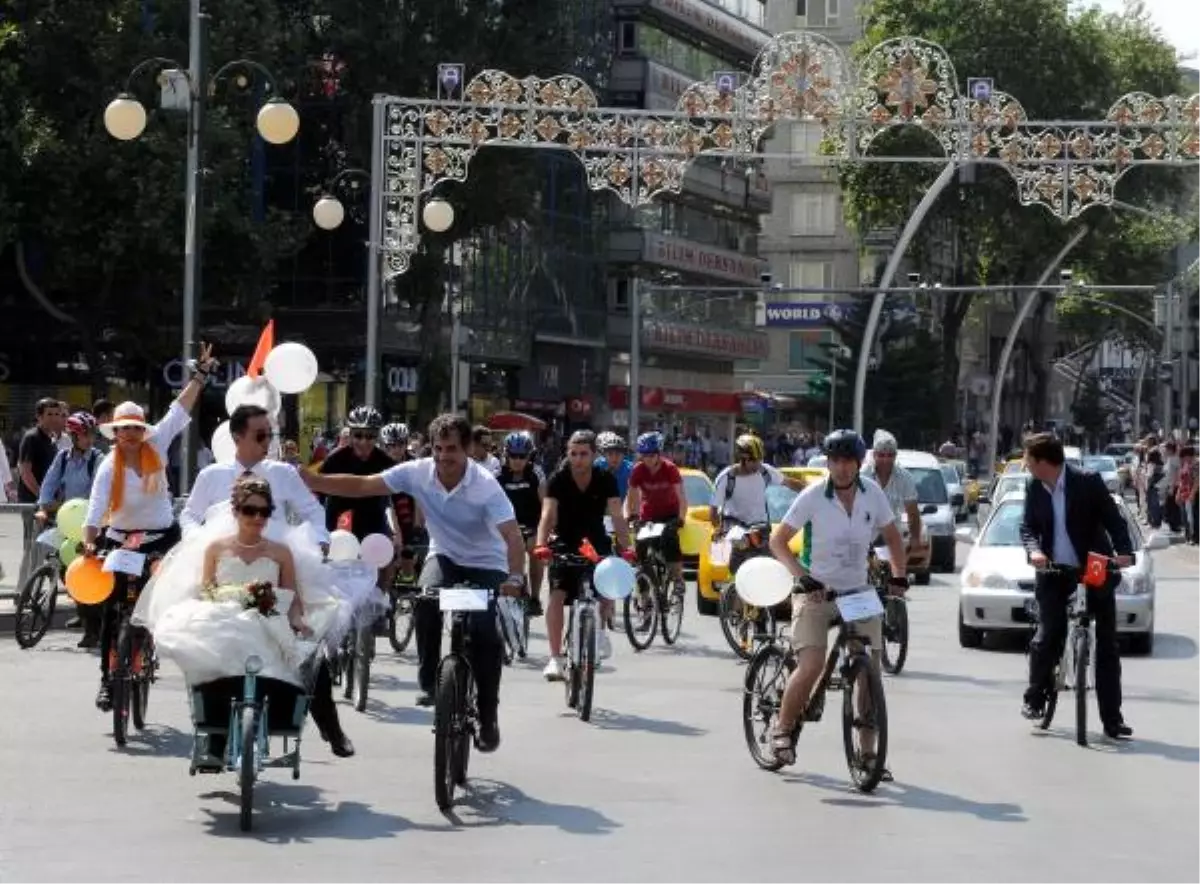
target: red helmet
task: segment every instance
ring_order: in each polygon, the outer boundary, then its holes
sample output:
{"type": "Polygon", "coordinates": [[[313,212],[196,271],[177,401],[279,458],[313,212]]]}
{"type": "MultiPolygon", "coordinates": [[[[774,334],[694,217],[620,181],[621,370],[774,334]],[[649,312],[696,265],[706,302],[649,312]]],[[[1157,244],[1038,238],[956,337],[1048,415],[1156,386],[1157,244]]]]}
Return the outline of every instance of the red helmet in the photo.
{"type": "Polygon", "coordinates": [[[95,430],[97,426],[97,421],[91,413],[81,411],[73,414],[68,417],[66,421],[66,428],[67,432],[74,435],[88,433],[89,434],[95,430]]]}

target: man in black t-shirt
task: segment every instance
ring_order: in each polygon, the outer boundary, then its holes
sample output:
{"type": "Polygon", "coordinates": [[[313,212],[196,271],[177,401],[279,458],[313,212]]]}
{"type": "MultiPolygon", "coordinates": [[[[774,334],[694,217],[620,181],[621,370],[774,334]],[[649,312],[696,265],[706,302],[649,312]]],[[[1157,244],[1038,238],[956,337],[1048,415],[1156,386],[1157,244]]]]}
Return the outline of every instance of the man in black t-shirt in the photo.
{"type": "MultiPolygon", "coordinates": [[[[593,465],[596,459],[595,435],[589,431],[578,431],[568,440],[566,464],[558,469],[548,481],[534,554],[542,560],[551,559],[551,552],[547,546],[552,533],[556,533],[558,542],[568,552],[577,554],[586,539],[600,555],[612,554],[612,544],[605,523],[605,515],[611,517],[615,535],[624,540],[626,548],[632,548],[632,539],[621,508],[621,501],[614,475],[593,465]]],[[[547,633],[551,654],[543,673],[548,680],[561,680],[562,637],[564,622],[564,607],[577,597],[579,572],[576,568],[560,569],[552,567],[550,573],[551,599],[546,610],[547,633]]],[[[605,631],[601,630],[597,634],[599,659],[611,657],[611,644],[605,631]]],[[[607,623],[611,616],[612,602],[601,601],[600,623],[607,623]]]]}
{"type": "MultiPolygon", "coordinates": [[[[64,429],[66,416],[57,399],[43,398],[36,403],[36,425],[22,436],[18,450],[16,483],[18,503],[37,504],[42,482],[58,451],[55,437],[64,429]]],[[[41,552],[34,540],[39,528],[30,510],[23,518],[24,550],[20,570],[18,587],[23,586],[29,575],[40,564],[41,552]]]]}
{"type": "MultiPolygon", "coordinates": [[[[358,406],[350,412],[346,423],[351,435],[351,444],[336,449],[322,463],[319,471],[323,474],[347,474],[359,476],[371,476],[382,472],[394,465],[393,459],[376,446],[376,442],[383,423],[382,415],[375,409],[367,406],[358,406]]],[[[325,501],[326,527],[331,531],[341,528],[348,530],[360,540],[373,533],[381,533],[391,538],[392,532],[387,520],[387,510],[391,503],[390,496],[355,498],[327,497],[325,501]]]]}
{"type": "MultiPolygon", "coordinates": [[[[526,552],[532,552],[537,529],[541,517],[546,478],[540,467],[531,462],[534,443],[523,433],[512,432],[505,438],[503,447],[504,461],[494,474],[513,506],[516,518],[526,544],[526,552]]],[[[530,597],[529,616],[538,617],[543,613],[540,598],[542,575],[542,562],[535,558],[530,558],[528,590],[530,597]]]]}

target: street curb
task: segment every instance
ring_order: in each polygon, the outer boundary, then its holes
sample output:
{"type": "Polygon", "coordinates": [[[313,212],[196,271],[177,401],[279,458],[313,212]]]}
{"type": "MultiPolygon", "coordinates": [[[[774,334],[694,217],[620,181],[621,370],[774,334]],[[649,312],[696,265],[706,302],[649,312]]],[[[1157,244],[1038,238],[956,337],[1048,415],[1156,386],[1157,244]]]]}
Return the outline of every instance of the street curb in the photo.
{"type": "MultiPolygon", "coordinates": [[[[64,592],[60,592],[51,624],[50,630],[61,630],[65,628],[66,621],[75,613],[75,605],[68,594],[64,592]]],[[[0,600],[0,635],[8,635],[15,633],[15,623],[16,617],[15,600],[0,600]]]]}

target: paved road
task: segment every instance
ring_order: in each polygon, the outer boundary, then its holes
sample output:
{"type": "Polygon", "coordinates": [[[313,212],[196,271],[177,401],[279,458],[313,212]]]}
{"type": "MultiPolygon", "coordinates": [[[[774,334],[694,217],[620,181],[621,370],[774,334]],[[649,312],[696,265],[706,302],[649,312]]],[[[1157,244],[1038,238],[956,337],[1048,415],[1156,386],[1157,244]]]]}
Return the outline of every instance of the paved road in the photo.
{"type": "Polygon", "coordinates": [[[75,650],[69,635],[52,633],[38,650],[22,654],[9,639],[0,647],[0,880],[188,881],[193,880],[860,880],[1197,880],[1197,722],[1197,555],[1184,546],[1160,552],[1159,634],[1153,659],[1126,659],[1126,713],[1139,738],[1128,745],[1078,748],[1063,725],[1037,737],[1017,715],[1026,660],[1019,651],[959,649],[954,634],[954,578],[912,592],[913,644],[905,673],[887,680],[895,782],[867,797],[848,791],[836,718],[805,732],[799,765],[778,776],[756,770],[740,735],[740,667],[724,648],[715,622],[689,615],[682,648],[634,655],[625,642],[598,682],[598,712],[590,727],[565,714],[559,687],[545,685],[534,665],[505,673],[502,748],[495,756],[472,758],[472,791],[452,819],[437,813],[432,797],[430,714],[414,707],[413,661],[384,655],[368,715],[342,707],[343,720],[360,753],[337,761],[316,738],[309,742],[299,783],[278,772],[267,773],[252,834],[239,834],[233,776],[188,778],[186,769],[190,730],[179,676],[170,670],[152,700],[152,727],[124,751],[114,750],[105,718],[92,709],[96,660],[75,650]]]}

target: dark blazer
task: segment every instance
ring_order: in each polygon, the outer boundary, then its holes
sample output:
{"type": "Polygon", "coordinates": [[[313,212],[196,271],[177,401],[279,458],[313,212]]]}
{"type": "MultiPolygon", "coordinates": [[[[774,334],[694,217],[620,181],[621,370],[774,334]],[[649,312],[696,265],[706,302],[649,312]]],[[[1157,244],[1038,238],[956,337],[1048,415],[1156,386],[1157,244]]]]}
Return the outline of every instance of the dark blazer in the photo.
{"type": "MultiPolygon", "coordinates": [[[[1132,545],[1126,522],[1099,474],[1076,469],[1066,464],[1065,469],[1066,523],[1067,531],[1081,566],[1086,563],[1088,553],[1093,552],[1107,556],[1133,554],[1132,545]]],[[[1023,544],[1030,555],[1040,551],[1052,560],[1054,545],[1054,516],[1051,496],[1041,481],[1031,477],[1027,483],[1021,533],[1023,544]]]]}

